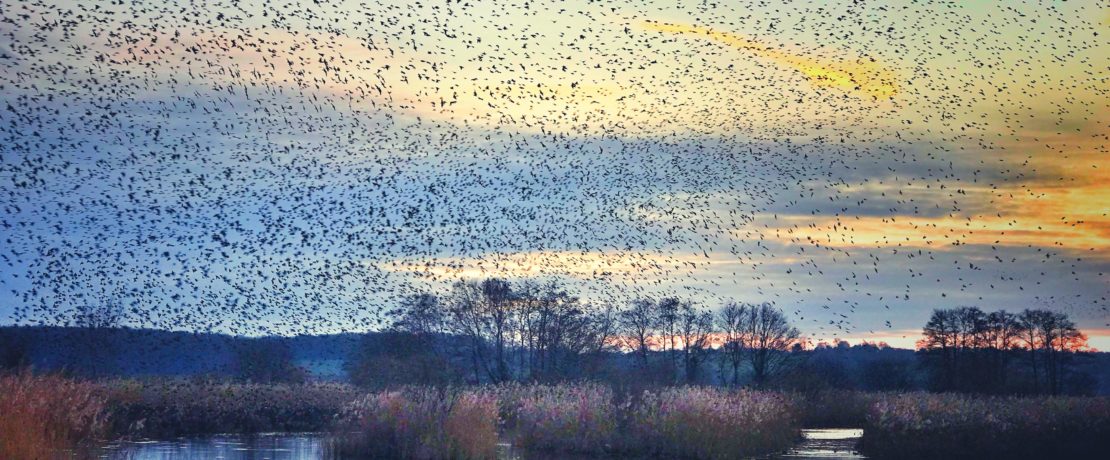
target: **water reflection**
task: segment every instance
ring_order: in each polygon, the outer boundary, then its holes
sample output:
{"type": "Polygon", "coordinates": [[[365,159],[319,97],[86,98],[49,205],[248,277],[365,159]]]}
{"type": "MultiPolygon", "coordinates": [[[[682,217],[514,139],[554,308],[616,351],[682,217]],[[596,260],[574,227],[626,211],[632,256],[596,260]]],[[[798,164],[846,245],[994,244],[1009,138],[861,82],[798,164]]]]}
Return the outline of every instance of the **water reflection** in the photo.
{"type": "Polygon", "coordinates": [[[169,441],[123,441],[110,444],[103,449],[100,458],[115,460],[173,460],[202,459],[251,460],[286,460],[319,459],[324,458],[324,444],[322,435],[311,433],[274,433],[270,434],[240,435],[218,435],[201,438],[186,438],[169,441]]]}
{"type": "Polygon", "coordinates": [[[786,453],[778,457],[785,459],[865,459],[855,448],[863,434],[863,429],[802,429],[803,441],[786,453]]]}
{"type": "MultiPolygon", "coordinates": [[[[104,459],[151,460],[219,459],[232,460],[300,460],[336,458],[327,446],[327,441],[323,435],[315,433],[272,433],[252,435],[219,435],[201,438],[185,438],[169,441],[123,441],[110,444],[104,447],[99,457],[104,459]]],[[[802,431],[803,441],[787,452],[771,458],[778,459],[864,459],[854,448],[862,434],[862,429],[813,429],[802,431]]],[[[499,456],[504,460],[543,460],[572,458],[565,455],[547,455],[517,451],[508,443],[499,444],[499,456]]],[[[575,456],[574,459],[585,460],[592,457],[575,456]]]]}

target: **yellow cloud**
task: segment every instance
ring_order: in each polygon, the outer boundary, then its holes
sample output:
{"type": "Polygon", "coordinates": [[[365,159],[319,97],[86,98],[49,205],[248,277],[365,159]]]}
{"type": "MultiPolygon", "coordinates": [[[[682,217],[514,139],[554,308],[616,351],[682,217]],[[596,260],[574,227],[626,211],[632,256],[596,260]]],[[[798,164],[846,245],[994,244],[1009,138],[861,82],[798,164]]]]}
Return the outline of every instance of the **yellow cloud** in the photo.
{"type": "Polygon", "coordinates": [[[1110,202],[1110,187],[1094,185],[1086,187],[1051,189],[1035,194],[1019,189],[998,192],[997,197],[1005,197],[1005,203],[998,206],[1000,214],[991,216],[958,216],[924,217],[907,216],[838,218],[815,219],[809,216],[779,217],[788,224],[773,229],[776,240],[795,244],[801,242],[839,248],[898,247],[928,248],[941,250],[967,244],[1001,246],[1026,246],[1059,248],[1104,253],[1110,246],[1110,221],[1105,204],[1110,202]]]}
{"type": "Polygon", "coordinates": [[[744,37],[738,34],[718,31],[705,27],[659,23],[655,22],[644,22],[644,28],[666,33],[704,36],[722,43],[751,53],[795,70],[801,73],[815,85],[862,92],[871,96],[887,98],[892,97],[899,92],[895,74],[872,59],[856,58],[837,59],[811,56],[770,47],[744,37]]]}

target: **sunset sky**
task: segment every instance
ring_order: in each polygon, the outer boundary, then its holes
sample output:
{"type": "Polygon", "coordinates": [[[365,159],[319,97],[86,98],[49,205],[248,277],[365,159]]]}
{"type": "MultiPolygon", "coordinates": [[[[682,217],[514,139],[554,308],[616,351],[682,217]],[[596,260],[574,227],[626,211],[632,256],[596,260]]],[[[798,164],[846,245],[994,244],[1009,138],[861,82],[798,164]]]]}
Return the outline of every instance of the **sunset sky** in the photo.
{"type": "Polygon", "coordinates": [[[640,295],[679,295],[716,308],[726,299],[776,303],[812,340],[880,340],[911,347],[932,309],[971,305],[987,309],[1048,308],[1068,312],[1097,348],[1110,350],[1110,4],[1106,1],[814,2],[382,2],[280,2],[298,6],[272,9],[263,2],[118,5],[108,2],[18,2],[0,10],[0,194],[4,244],[0,248],[0,323],[63,323],[73,304],[118,301],[136,326],[248,333],[329,332],[373,328],[377,310],[416,289],[442,290],[459,278],[560,279],[590,301],[621,303],[640,295]]]}

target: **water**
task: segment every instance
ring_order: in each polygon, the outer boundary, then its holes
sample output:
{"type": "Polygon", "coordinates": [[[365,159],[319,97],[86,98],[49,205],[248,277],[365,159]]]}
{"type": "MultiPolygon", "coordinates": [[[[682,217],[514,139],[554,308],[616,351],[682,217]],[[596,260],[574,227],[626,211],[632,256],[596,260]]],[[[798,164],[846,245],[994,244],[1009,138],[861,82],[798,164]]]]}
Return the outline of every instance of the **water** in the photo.
{"type": "MultiPolygon", "coordinates": [[[[168,441],[123,441],[110,444],[103,448],[99,458],[111,460],[185,460],[190,459],[261,460],[283,460],[322,459],[328,457],[324,435],[315,433],[272,433],[252,435],[219,435],[200,438],[185,438],[168,441]]],[[[862,429],[809,429],[802,432],[804,440],[786,453],[773,457],[777,459],[864,459],[854,448],[862,433],[862,429]]],[[[499,448],[503,459],[512,460],[534,458],[550,458],[542,455],[537,456],[515,451],[509,444],[501,444],[499,448]]]]}
{"type": "Polygon", "coordinates": [[[286,460],[321,459],[325,457],[324,436],[314,433],[269,433],[249,435],[218,435],[199,438],[184,438],[168,441],[122,441],[109,444],[102,449],[100,458],[112,460],[187,460],[198,459],[251,460],[286,460]]]}
{"type": "Polygon", "coordinates": [[[785,459],[865,459],[856,449],[856,445],[863,434],[863,429],[840,428],[838,429],[810,429],[802,430],[803,441],[787,452],[777,457],[785,459]]]}

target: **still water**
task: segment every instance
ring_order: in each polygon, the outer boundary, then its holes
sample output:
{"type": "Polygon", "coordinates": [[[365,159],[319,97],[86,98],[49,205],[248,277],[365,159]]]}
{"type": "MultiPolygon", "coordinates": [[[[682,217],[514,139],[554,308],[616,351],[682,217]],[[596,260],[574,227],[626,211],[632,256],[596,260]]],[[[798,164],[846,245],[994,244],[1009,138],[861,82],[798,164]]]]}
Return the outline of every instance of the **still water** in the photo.
{"type": "MultiPolygon", "coordinates": [[[[224,459],[229,460],[300,460],[333,458],[328,452],[324,435],[313,433],[273,433],[252,435],[221,435],[198,438],[186,438],[169,441],[134,441],[116,442],[104,447],[100,457],[105,459],[148,460],[224,459]]],[[[786,459],[864,459],[855,449],[856,443],[862,435],[862,429],[814,429],[802,431],[804,440],[789,451],[773,458],[786,459]]],[[[508,443],[501,446],[503,460],[527,460],[533,457],[524,453],[516,452],[508,443]]]]}
{"type": "Polygon", "coordinates": [[[100,458],[114,460],[185,460],[215,459],[238,460],[286,460],[319,459],[325,458],[325,443],[323,435],[312,433],[268,433],[249,435],[218,435],[199,438],[185,438],[167,441],[123,441],[110,444],[104,447],[100,458]]]}

